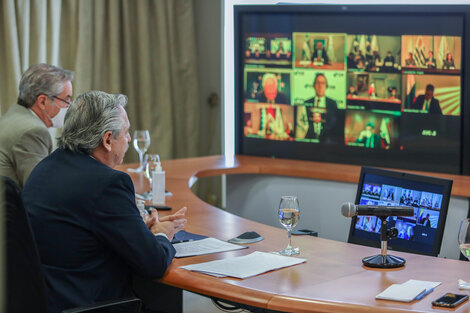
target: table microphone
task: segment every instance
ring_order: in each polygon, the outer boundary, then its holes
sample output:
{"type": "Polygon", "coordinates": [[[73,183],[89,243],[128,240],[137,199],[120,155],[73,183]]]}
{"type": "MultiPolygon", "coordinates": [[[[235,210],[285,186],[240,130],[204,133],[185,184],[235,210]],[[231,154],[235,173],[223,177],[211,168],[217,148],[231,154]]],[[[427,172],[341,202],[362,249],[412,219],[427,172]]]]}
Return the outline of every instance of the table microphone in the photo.
{"type": "Polygon", "coordinates": [[[348,202],[342,205],[341,208],[342,215],[346,217],[351,217],[360,215],[373,216],[379,216],[383,217],[386,216],[414,216],[414,208],[407,206],[392,206],[370,205],[356,205],[352,203],[348,202]]]}

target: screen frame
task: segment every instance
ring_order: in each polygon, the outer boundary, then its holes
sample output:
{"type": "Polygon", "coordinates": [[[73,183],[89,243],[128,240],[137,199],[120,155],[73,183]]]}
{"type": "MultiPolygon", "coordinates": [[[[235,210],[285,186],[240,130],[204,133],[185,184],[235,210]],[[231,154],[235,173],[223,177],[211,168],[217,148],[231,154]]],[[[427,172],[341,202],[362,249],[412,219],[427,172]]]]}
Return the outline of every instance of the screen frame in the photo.
{"type": "Polygon", "coordinates": [[[466,109],[466,99],[470,99],[470,86],[466,86],[470,80],[470,63],[463,60],[470,60],[470,40],[466,40],[466,34],[470,34],[470,5],[424,5],[380,4],[354,5],[326,4],[300,5],[285,4],[277,5],[234,5],[234,73],[235,81],[234,85],[235,121],[235,153],[291,159],[295,159],[374,166],[458,174],[470,174],[470,143],[470,120],[470,110],[466,109]],[[241,31],[241,20],[243,15],[249,13],[300,13],[304,14],[313,13],[336,14],[371,14],[378,13],[390,15],[424,15],[429,16],[436,15],[455,15],[463,18],[462,41],[461,91],[460,122],[460,163],[458,169],[447,167],[443,164],[436,166],[422,165],[415,160],[396,160],[393,153],[384,158],[382,154],[371,151],[362,151],[354,150],[344,153],[344,147],[319,144],[323,149],[309,149],[313,150],[325,150],[320,153],[308,151],[303,153],[313,143],[289,142],[275,141],[250,138],[249,144],[258,147],[258,152],[253,153],[244,148],[243,119],[244,113],[243,70],[243,45],[244,35],[241,31]],[[290,150],[294,151],[295,156],[291,155],[290,150]]]}
{"type": "MultiPolygon", "coordinates": [[[[434,185],[442,187],[443,192],[438,224],[436,230],[436,235],[432,249],[432,251],[428,253],[421,251],[417,251],[400,246],[388,247],[392,250],[434,256],[438,256],[441,247],[445,225],[447,217],[449,201],[453,182],[452,180],[421,175],[413,174],[405,172],[395,171],[372,167],[362,166],[356,193],[355,204],[359,204],[365,177],[367,175],[372,175],[383,176],[388,178],[412,181],[417,183],[434,185]]],[[[376,234],[377,240],[375,241],[371,241],[354,235],[356,220],[357,222],[357,217],[355,216],[351,218],[351,223],[348,238],[348,243],[358,244],[373,247],[380,248],[380,234],[376,234]]]]}

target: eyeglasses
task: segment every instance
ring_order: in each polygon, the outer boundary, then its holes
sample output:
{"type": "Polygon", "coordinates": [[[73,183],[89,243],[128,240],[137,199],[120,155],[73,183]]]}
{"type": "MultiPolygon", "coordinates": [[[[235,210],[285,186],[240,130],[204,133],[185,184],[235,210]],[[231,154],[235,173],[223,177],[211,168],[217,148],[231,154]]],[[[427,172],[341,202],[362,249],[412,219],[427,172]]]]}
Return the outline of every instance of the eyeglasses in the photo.
{"type": "Polygon", "coordinates": [[[54,98],[63,102],[68,106],[72,103],[71,102],[69,99],[68,101],[59,97],[55,96],[52,96],[52,98],[54,98]]]}

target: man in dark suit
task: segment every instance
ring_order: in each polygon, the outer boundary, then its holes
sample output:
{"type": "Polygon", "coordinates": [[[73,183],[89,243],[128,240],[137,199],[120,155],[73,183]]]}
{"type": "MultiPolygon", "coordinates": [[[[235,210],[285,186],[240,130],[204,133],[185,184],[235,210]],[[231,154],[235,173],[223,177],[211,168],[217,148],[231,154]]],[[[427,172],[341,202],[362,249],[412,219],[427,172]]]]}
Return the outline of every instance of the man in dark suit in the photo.
{"type": "Polygon", "coordinates": [[[433,55],[433,51],[429,51],[428,54],[428,58],[426,60],[426,67],[429,68],[435,69],[436,67],[436,60],[433,55]]]}
{"type": "Polygon", "coordinates": [[[358,138],[356,139],[356,143],[363,143],[365,148],[382,148],[382,142],[381,137],[377,134],[374,132],[375,126],[372,122],[368,122],[366,125],[365,130],[361,131],[361,132],[358,138]]]}
{"type": "Polygon", "coordinates": [[[310,139],[317,139],[321,142],[328,143],[332,143],[335,141],[334,137],[336,136],[335,131],[335,127],[337,119],[337,106],[336,101],[326,96],[326,90],[328,85],[326,77],[323,73],[318,73],[315,77],[313,85],[315,92],[315,97],[308,99],[303,103],[307,106],[308,128],[305,138],[310,139]]]}
{"type": "Polygon", "coordinates": [[[387,54],[385,58],[384,59],[384,65],[382,65],[386,68],[394,68],[395,60],[394,56],[392,56],[392,52],[391,51],[387,51],[387,54]]]}
{"type": "Polygon", "coordinates": [[[175,214],[159,219],[155,209],[147,221],[143,220],[135,203],[135,191],[129,174],[112,169],[121,163],[130,141],[129,129],[130,125],[124,107],[128,99],[123,95],[113,95],[97,91],[90,91],[78,97],[70,107],[66,116],[63,132],[58,141],[58,149],[38,164],[31,174],[24,188],[23,200],[31,220],[31,224],[40,255],[48,289],[48,312],[57,313],[68,308],[121,297],[132,294],[131,279],[133,274],[152,279],[162,277],[176,252],[170,242],[175,232],[184,227],[186,207],[175,214]]]}
{"type": "Polygon", "coordinates": [[[330,64],[329,63],[329,59],[327,55],[326,49],[323,46],[323,45],[322,41],[317,41],[316,46],[312,55],[312,57],[311,61],[314,62],[322,63],[326,65],[330,64]]]}
{"type": "Polygon", "coordinates": [[[431,225],[430,219],[430,215],[429,212],[423,220],[422,219],[422,224],[427,227],[430,227],[431,225]]]}
{"type": "Polygon", "coordinates": [[[421,110],[423,113],[438,114],[442,114],[442,111],[440,107],[439,100],[435,98],[434,97],[434,86],[431,84],[427,84],[425,94],[423,95],[418,96],[415,101],[411,106],[412,110],[413,109],[421,110]]]}

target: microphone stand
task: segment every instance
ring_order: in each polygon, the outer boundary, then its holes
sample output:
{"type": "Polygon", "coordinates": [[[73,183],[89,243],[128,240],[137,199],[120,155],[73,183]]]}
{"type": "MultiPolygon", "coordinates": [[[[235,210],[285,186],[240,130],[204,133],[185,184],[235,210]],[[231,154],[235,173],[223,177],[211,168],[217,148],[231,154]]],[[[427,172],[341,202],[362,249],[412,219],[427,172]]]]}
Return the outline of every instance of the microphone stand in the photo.
{"type": "Polygon", "coordinates": [[[395,256],[391,255],[387,255],[387,243],[388,239],[392,239],[396,237],[398,233],[396,228],[387,229],[387,222],[386,220],[387,216],[382,216],[384,217],[380,217],[382,222],[381,229],[381,254],[372,256],[366,257],[362,259],[364,266],[375,268],[396,268],[404,266],[405,262],[405,259],[395,256]]]}

